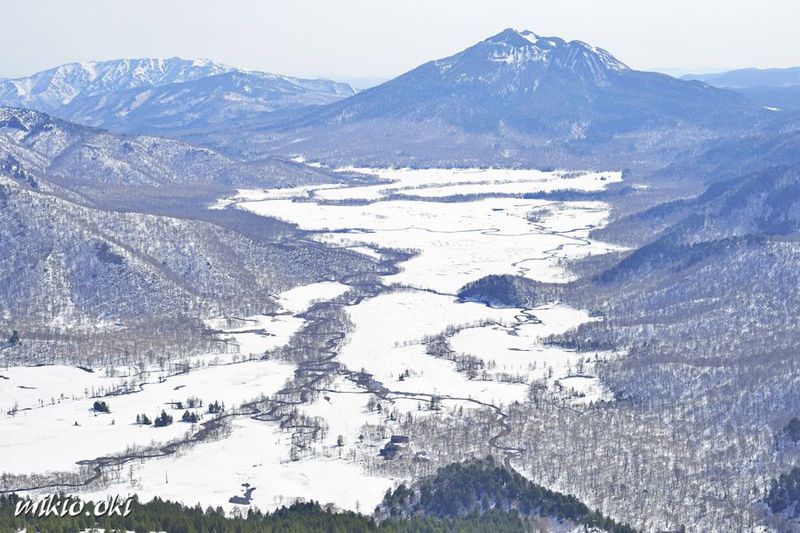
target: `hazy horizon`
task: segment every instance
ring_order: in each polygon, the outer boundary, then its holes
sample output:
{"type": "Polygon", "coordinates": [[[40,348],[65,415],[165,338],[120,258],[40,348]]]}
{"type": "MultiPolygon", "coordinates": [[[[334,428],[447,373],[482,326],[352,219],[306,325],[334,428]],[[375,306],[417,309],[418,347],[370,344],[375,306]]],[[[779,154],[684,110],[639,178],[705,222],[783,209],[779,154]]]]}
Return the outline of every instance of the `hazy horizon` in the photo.
{"type": "Polygon", "coordinates": [[[800,4],[786,0],[760,4],[735,5],[717,0],[700,5],[683,0],[666,4],[644,6],[633,0],[615,0],[601,5],[587,0],[573,0],[553,5],[535,5],[518,0],[502,0],[487,8],[483,2],[444,0],[432,5],[416,0],[399,4],[349,0],[332,4],[315,0],[270,4],[241,0],[228,1],[223,8],[211,1],[175,0],[167,4],[144,0],[128,10],[101,0],[84,0],[79,3],[44,0],[34,3],[17,3],[4,7],[6,27],[0,37],[0,46],[16,51],[0,60],[0,77],[21,77],[65,63],[140,57],[166,57],[205,58],[236,67],[303,77],[325,77],[367,86],[395,76],[429,60],[451,55],[508,27],[527,29],[541,35],[581,40],[606,49],[633,68],[678,74],[729,70],[741,68],[779,68],[800,65],[796,47],[784,46],[795,36],[800,4]],[[30,39],[35,34],[47,35],[48,39],[30,39]]]}

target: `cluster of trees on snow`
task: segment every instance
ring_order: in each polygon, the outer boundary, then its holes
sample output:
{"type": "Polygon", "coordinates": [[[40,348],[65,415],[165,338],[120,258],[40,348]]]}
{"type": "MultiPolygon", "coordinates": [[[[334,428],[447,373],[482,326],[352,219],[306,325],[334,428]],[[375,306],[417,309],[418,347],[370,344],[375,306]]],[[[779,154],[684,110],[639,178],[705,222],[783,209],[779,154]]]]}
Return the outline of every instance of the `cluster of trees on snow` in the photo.
{"type": "Polygon", "coordinates": [[[495,323],[491,321],[482,321],[477,323],[458,326],[454,325],[450,326],[444,331],[436,335],[425,336],[422,341],[425,346],[426,353],[434,357],[445,359],[454,363],[457,372],[464,373],[468,378],[486,381],[496,381],[510,383],[528,383],[528,376],[515,373],[497,371],[495,362],[491,360],[487,362],[475,355],[456,351],[452,349],[449,339],[461,330],[477,327],[482,327],[495,323]]]}
{"type": "Polygon", "coordinates": [[[428,399],[422,398],[418,402],[415,410],[403,412],[389,402],[383,403],[381,422],[364,424],[360,430],[363,446],[356,447],[354,459],[370,474],[392,477],[407,477],[415,479],[434,474],[436,470],[453,462],[478,457],[484,457],[498,452],[488,443],[500,430],[497,413],[493,409],[477,407],[464,408],[463,404],[447,402],[433,396],[428,399]],[[412,445],[391,460],[385,460],[378,455],[378,449],[394,434],[411,436],[412,445]]]}
{"type": "Polygon", "coordinates": [[[155,418],[153,424],[156,428],[160,427],[164,427],[173,424],[173,417],[165,412],[167,411],[162,410],[161,414],[155,418]]]}
{"type": "Polygon", "coordinates": [[[35,321],[15,321],[5,326],[0,318],[0,337],[12,328],[17,328],[17,341],[12,348],[0,350],[0,365],[5,366],[37,364],[53,364],[76,365],[92,368],[115,365],[144,367],[162,365],[166,368],[194,356],[211,353],[226,353],[235,350],[235,346],[229,346],[215,337],[207,334],[203,323],[198,317],[177,314],[153,319],[146,317],[130,317],[113,327],[99,328],[87,324],[85,328],[55,328],[43,325],[35,321]]]}
{"type": "Polygon", "coordinates": [[[773,479],[764,500],[771,512],[785,517],[791,519],[800,517],[800,468],[794,467],[789,472],[781,474],[777,479],[773,479]]]}
{"type": "Polygon", "coordinates": [[[211,414],[216,414],[224,411],[225,409],[224,402],[221,403],[217,401],[215,401],[208,404],[208,413],[211,414]]]}

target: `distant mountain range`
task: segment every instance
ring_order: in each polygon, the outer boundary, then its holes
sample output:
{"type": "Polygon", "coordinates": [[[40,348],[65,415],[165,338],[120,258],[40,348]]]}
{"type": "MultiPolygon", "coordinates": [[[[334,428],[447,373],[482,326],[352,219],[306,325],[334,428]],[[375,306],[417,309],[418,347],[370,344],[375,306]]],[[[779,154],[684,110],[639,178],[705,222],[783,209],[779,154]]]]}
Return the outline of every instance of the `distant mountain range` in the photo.
{"type": "Polygon", "coordinates": [[[356,93],[352,86],[323,79],[303,79],[238,69],[206,60],[170,59],[130,59],[62,65],[24,78],[0,80],[0,105],[35,109],[79,123],[127,133],[162,133],[208,127],[226,121],[241,119],[251,114],[328,103],[356,93]]]}
{"type": "Polygon", "coordinates": [[[668,178],[680,178],[698,182],[713,182],[726,180],[763,171],[775,166],[792,166],[800,164],[800,113],[796,112],[790,113],[773,113],[775,118],[760,127],[755,127],[745,134],[720,138],[698,146],[698,151],[694,153],[686,153],[680,158],[655,174],[657,180],[668,178]]]}
{"type": "Polygon", "coordinates": [[[234,69],[205,60],[192,61],[174,58],[169,60],[151,59],[126,59],[109,61],[66,64],[40,72],[28,77],[4,80],[0,86],[0,96],[5,104],[38,109],[44,111],[57,111],[74,100],[84,97],[136,88],[159,86],[179,82],[189,81],[224,73],[234,69]]]}
{"type": "Polygon", "coordinates": [[[733,89],[747,97],[754,102],[772,110],[800,110],[800,67],[789,68],[757,69],[751,68],[711,74],[685,75],[681,79],[702,81],[714,86],[733,89]]]}
{"type": "Polygon", "coordinates": [[[262,152],[301,153],[328,160],[382,163],[417,162],[444,164],[513,161],[521,163],[554,164],[577,161],[594,162],[600,151],[618,161],[620,153],[670,153],[716,133],[750,125],[764,115],[764,110],[739,94],[700,83],[681,80],[661,74],[633,70],[606,51],[579,41],[565,41],[556,37],[541,37],[531,32],[508,29],[450,57],[429,62],[386,83],[322,107],[280,112],[193,138],[249,157],[262,152]]]}
{"type": "Polygon", "coordinates": [[[770,110],[777,111],[791,111],[800,110],[800,85],[796,86],[782,87],[749,87],[735,90],[744,95],[754,102],[759,104],[770,110]]]}
{"type": "Polygon", "coordinates": [[[660,74],[633,70],[605,50],[586,44],[509,28],[450,57],[429,62],[373,88],[358,92],[348,85],[325,80],[307,80],[241,70],[207,61],[138,59],[64,65],[26,78],[0,81],[0,105],[34,108],[77,123],[128,133],[164,135],[207,146],[238,158],[257,159],[266,155],[303,155],[332,163],[468,165],[473,164],[520,164],[540,166],[630,166],[646,161],[661,164],[702,141],[744,129],[770,115],[764,105],[731,91],[660,74]]]}
{"type": "Polygon", "coordinates": [[[701,81],[719,87],[731,88],[766,87],[783,87],[800,86],[800,67],[792,67],[790,68],[780,68],[762,69],[750,68],[733,70],[725,72],[706,74],[690,74],[682,76],[682,79],[701,81]]]}

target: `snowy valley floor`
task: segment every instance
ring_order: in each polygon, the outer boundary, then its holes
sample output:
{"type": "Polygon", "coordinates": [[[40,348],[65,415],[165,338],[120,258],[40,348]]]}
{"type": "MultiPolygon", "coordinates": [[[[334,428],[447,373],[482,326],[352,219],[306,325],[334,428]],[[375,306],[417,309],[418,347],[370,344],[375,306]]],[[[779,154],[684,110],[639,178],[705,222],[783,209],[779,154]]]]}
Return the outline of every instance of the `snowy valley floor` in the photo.
{"type": "MultiPolygon", "coordinates": [[[[247,416],[234,417],[225,435],[160,458],[127,463],[110,486],[86,489],[85,496],[137,493],[144,499],[157,496],[192,504],[237,507],[229,501],[246,483],[255,488],[250,505],[269,510],[296,498],[315,499],[349,509],[371,512],[387,490],[402,478],[365,466],[364,457],[373,458],[404,419],[447,416],[455,409],[497,408],[527,400],[530,382],[538,381],[555,390],[572,406],[611,399],[593,372],[594,361],[567,350],[543,344],[543,339],[593,319],[585,312],[554,302],[535,309],[499,308],[459,300],[455,294],[467,283],[491,274],[515,274],[555,283],[571,280],[559,262],[589,254],[605,253],[616,248],[587,238],[591,229],[605,224],[609,208],[603,202],[526,200],[512,195],[561,190],[595,191],[621,179],[619,173],[481,169],[347,169],[378,175],[382,184],[354,187],[323,185],[274,190],[249,190],[219,201],[213,208],[242,209],[298,224],[320,241],[378,258],[385,249],[414,250],[397,273],[382,277],[384,288],[377,294],[342,307],[352,327],[334,360],[342,367],[314,398],[296,407],[297,414],[323,422],[324,430],[298,452],[291,430],[247,416]],[[456,362],[429,354],[429,340],[444,334],[453,352],[481,360],[483,371],[477,378],[458,371],[456,362]],[[352,376],[370,375],[389,392],[379,399],[352,376]],[[376,438],[373,427],[386,427],[376,438]]],[[[67,367],[0,368],[0,473],[39,474],[73,469],[76,462],[191,435],[199,425],[179,420],[191,398],[204,402],[194,410],[204,417],[209,403],[223,401],[228,411],[257,397],[277,394],[294,373],[294,365],[278,359],[260,360],[261,354],[286,344],[302,327],[313,301],[332,301],[352,288],[339,283],[319,282],[280,294],[281,312],[272,315],[208,321],[209,329],[237,349],[188,361],[182,368],[122,368],[85,370],[67,367]],[[135,424],[136,414],[157,415],[163,408],[175,417],[175,424],[162,428],[135,424]],[[106,397],[111,413],[95,413],[90,407],[98,395],[126,392],[106,397]]],[[[403,450],[425,461],[437,452],[411,434],[403,450]]]]}

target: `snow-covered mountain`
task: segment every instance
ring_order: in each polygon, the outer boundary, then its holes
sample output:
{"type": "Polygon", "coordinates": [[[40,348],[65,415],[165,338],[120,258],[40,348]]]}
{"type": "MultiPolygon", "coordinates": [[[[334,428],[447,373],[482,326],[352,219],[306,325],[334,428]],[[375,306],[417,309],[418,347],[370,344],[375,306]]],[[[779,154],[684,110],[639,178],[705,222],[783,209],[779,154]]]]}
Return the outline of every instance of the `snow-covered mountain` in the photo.
{"type": "Polygon", "coordinates": [[[750,107],[745,99],[733,93],[679,80],[663,75],[632,70],[606,51],[579,41],[568,42],[556,37],[539,37],[531,32],[508,29],[451,57],[427,63],[383,85],[331,106],[321,115],[322,119],[354,121],[382,116],[435,118],[473,130],[492,130],[503,127],[525,132],[581,138],[595,134],[625,131],[641,126],[651,127],[667,123],[699,123],[736,118],[734,111],[743,111],[750,107]]]}
{"type": "Polygon", "coordinates": [[[602,85],[608,83],[607,72],[631,70],[605,50],[591,46],[581,41],[567,42],[557,37],[541,37],[528,30],[521,31],[507,29],[454,56],[433,62],[439,70],[441,77],[459,83],[482,82],[489,83],[503,80],[521,82],[526,80],[519,78],[508,79],[508,74],[531,71],[540,76],[547,70],[565,70],[574,74],[582,81],[602,85]]]}
{"type": "Polygon", "coordinates": [[[66,64],[25,78],[0,80],[0,105],[35,109],[79,123],[130,133],[160,133],[170,128],[199,127],[252,114],[309,105],[326,104],[355,93],[351,86],[324,79],[303,79],[238,69],[206,60],[171,59],[127,59],[97,62],[66,64]]]}
{"type": "Polygon", "coordinates": [[[47,112],[53,112],[80,98],[136,88],[160,86],[172,83],[194,80],[232,71],[233,68],[206,60],[187,60],[178,58],[164,59],[144,58],[66,64],[22,78],[3,80],[0,84],[0,100],[4,105],[31,108],[47,112]]]}
{"type": "MultiPolygon", "coordinates": [[[[273,117],[253,126],[253,131],[269,131],[271,144],[277,151],[292,149],[327,158],[328,153],[351,153],[357,158],[366,153],[406,153],[428,159],[428,152],[460,158],[481,154],[530,152],[530,146],[547,146],[548,152],[560,151],[564,143],[583,146],[579,150],[623,136],[677,128],[687,131],[734,127],[758,116],[761,110],[739,94],[695,82],[684,81],[661,74],[633,70],[606,51],[582,42],[539,36],[531,32],[507,29],[450,57],[429,62],[379,86],[321,108],[304,110],[282,118],[273,117]]],[[[246,143],[247,139],[237,137],[231,145],[246,143]]]]}
{"type": "Polygon", "coordinates": [[[350,86],[326,80],[307,80],[262,73],[232,71],[200,79],[95,95],[74,100],[56,112],[78,123],[102,127],[115,131],[131,133],[181,133],[257,114],[312,105],[326,104],[354,93],[350,86]]]}

